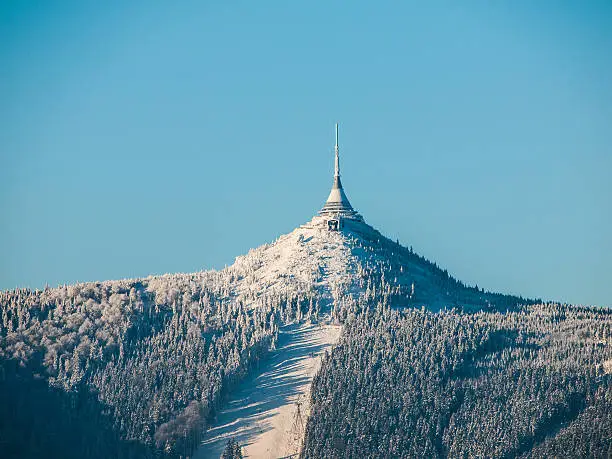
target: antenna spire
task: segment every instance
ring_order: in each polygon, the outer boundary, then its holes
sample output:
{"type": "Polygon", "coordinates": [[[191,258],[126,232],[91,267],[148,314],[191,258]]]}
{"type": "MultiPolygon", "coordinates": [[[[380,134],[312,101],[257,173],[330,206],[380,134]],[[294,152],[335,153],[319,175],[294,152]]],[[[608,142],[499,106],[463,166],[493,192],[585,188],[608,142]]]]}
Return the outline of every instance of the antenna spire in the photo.
{"type": "Polygon", "coordinates": [[[335,146],[335,172],[334,177],[338,177],[340,176],[339,169],[339,156],[338,135],[338,123],[336,123],[335,126],[336,139],[335,146]]]}

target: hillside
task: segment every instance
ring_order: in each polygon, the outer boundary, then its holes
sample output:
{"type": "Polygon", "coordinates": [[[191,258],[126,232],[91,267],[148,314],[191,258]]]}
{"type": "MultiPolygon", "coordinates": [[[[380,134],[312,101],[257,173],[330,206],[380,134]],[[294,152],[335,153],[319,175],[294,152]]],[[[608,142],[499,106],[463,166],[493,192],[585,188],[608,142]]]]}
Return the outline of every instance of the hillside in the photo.
{"type": "Polygon", "coordinates": [[[308,423],[303,453],[303,458],[369,457],[376,458],[405,457],[533,457],[604,458],[612,455],[612,314],[609,310],[545,304],[534,305],[504,314],[485,312],[462,314],[452,311],[435,313],[425,310],[383,311],[361,315],[348,323],[342,338],[315,378],[312,389],[312,414],[308,423]]]}
{"type": "Polygon", "coordinates": [[[355,312],[356,305],[348,306],[348,302],[360,303],[379,296],[391,305],[425,307],[432,310],[456,308],[467,311],[486,309],[506,311],[531,301],[518,297],[487,292],[475,287],[466,286],[433,263],[396,242],[391,241],[365,222],[354,222],[342,232],[327,231],[318,226],[317,216],[312,221],[279,238],[274,242],[252,250],[246,255],[237,258],[235,264],[220,272],[234,277],[236,295],[241,297],[256,298],[275,292],[280,293],[297,290],[318,294],[325,305],[336,306],[332,311],[335,315],[346,315],[348,310],[355,312]]]}
{"type": "Polygon", "coordinates": [[[205,433],[200,447],[195,454],[195,458],[219,457],[230,437],[243,446],[243,452],[246,457],[278,458],[298,453],[303,439],[305,425],[310,409],[310,389],[312,378],[320,366],[322,356],[338,339],[340,327],[322,323],[306,324],[290,325],[281,330],[277,347],[269,358],[260,367],[258,372],[251,375],[231,394],[224,408],[215,419],[215,425],[205,433]]]}
{"type": "MultiPolygon", "coordinates": [[[[206,430],[219,427],[227,418],[224,408],[253,380],[266,371],[268,363],[280,355],[273,350],[283,347],[282,334],[286,326],[313,323],[323,325],[350,322],[367,311],[377,314],[389,308],[425,308],[433,312],[448,309],[465,313],[480,311],[519,311],[529,300],[469,288],[426,259],[388,239],[361,221],[341,231],[326,231],[314,220],[236,259],[235,263],[224,270],[148,277],[140,279],[86,283],[34,291],[22,289],[0,293],[2,319],[0,332],[1,386],[14,395],[3,407],[0,436],[21,457],[35,457],[37,451],[69,433],[71,424],[59,424],[53,435],[44,432],[44,423],[27,421],[37,417],[37,405],[28,402],[23,384],[41,380],[58,398],[61,409],[52,408],[55,415],[68,409],[73,423],[80,423],[88,440],[77,445],[57,444],[63,454],[84,457],[149,457],[189,455],[198,449],[206,430]],[[14,428],[16,419],[24,419],[19,428],[14,428]]],[[[302,384],[298,393],[307,395],[308,385],[302,384]]],[[[290,407],[297,392],[284,400],[290,407]]],[[[313,372],[306,371],[306,384],[313,372]]]]}

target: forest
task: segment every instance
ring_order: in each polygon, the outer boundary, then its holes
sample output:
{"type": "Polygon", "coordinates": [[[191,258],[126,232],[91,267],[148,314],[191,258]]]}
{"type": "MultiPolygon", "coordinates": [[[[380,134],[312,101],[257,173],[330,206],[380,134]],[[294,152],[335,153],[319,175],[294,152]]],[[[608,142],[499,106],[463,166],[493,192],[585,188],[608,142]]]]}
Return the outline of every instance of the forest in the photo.
{"type": "Polygon", "coordinates": [[[506,313],[479,312],[467,315],[453,310],[434,313],[423,309],[395,310],[382,306],[347,320],[341,341],[326,358],[312,386],[312,412],[307,425],[302,458],[399,457],[612,457],[612,314],[609,309],[581,308],[555,304],[537,304],[506,313]]]}
{"type": "Polygon", "coordinates": [[[41,451],[55,451],[59,457],[187,457],[197,447],[200,437],[228,392],[276,344],[279,318],[292,321],[299,302],[310,305],[304,297],[296,298],[274,294],[249,309],[239,300],[227,301],[227,283],[214,272],[189,275],[164,276],[145,280],[80,284],[36,291],[20,290],[1,292],[2,318],[0,325],[0,393],[3,399],[0,415],[0,439],[11,457],[38,457],[41,451]],[[77,442],[65,442],[71,437],[76,425],[83,431],[77,442]]]}

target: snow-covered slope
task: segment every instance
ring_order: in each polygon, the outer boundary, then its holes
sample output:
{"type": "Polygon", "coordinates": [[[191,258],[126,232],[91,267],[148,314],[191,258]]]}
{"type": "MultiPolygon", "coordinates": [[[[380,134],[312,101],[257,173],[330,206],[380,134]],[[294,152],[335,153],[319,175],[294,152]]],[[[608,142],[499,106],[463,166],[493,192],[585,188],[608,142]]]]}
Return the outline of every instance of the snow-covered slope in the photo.
{"type": "Polygon", "coordinates": [[[431,262],[385,237],[372,227],[363,222],[350,222],[341,232],[329,231],[321,224],[318,216],[309,222],[278,238],[275,242],[251,250],[248,254],[236,258],[235,263],[221,272],[231,278],[233,295],[247,300],[257,298],[269,293],[286,294],[298,292],[314,294],[324,302],[321,306],[333,305],[335,299],[350,297],[355,302],[366,301],[375,297],[381,292],[390,305],[399,306],[425,307],[436,310],[441,308],[480,309],[506,309],[527,301],[517,297],[488,293],[473,287],[467,287],[431,262]]]}
{"type": "Polygon", "coordinates": [[[249,376],[231,396],[224,408],[218,415],[214,426],[205,433],[200,447],[195,455],[195,459],[215,458],[220,456],[228,440],[233,437],[242,447],[245,457],[254,458],[273,458],[286,457],[298,453],[303,438],[306,421],[310,411],[310,389],[313,376],[320,367],[322,354],[338,340],[340,333],[340,327],[329,324],[305,324],[286,325],[281,331],[277,348],[260,368],[249,376]]]}
{"type": "Polygon", "coordinates": [[[352,252],[346,235],[338,232],[332,232],[310,225],[304,225],[285,235],[280,236],[274,243],[264,245],[250,251],[246,255],[237,257],[235,263],[226,269],[227,273],[235,276],[234,291],[239,296],[258,296],[265,292],[288,293],[298,289],[304,292],[315,292],[327,300],[331,300],[333,290],[337,288],[354,289],[359,260],[352,252]]]}

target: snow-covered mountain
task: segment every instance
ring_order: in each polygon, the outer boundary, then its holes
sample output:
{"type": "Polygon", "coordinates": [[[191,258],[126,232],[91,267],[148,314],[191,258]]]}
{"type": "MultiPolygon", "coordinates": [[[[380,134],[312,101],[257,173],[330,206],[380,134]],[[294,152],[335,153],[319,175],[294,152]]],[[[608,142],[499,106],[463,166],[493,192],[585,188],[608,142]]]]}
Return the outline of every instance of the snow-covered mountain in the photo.
{"type": "MultiPolygon", "coordinates": [[[[269,350],[277,349],[276,359],[286,362],[280,351],[295,348],[295,336],[286,331],[289,324],[318,323],[325,327],[342,323],[351,316],[369,308],[425,307],[432,310],[457,308],[462,310],[515,308],[523,299],[488,293],[461,284],[432,263],[387,238],[359,218],[345,220],[340,230],[329,230],[327,217],[318,216],[291,232],[236,258],[235,263],[223,270],[155,276],[138,279],[83,283],[35,291],[21,289],[0,293],[2,320],[0,331],[0,356],[6,374],[15,375],[13,393],[40,378],[61,391],[49,396],[70,414],[55,421],[58,429],[74,430],[73,417],[81,428],[91,427],[82,437],[108,435],[113,438],[138,440],[134,445],[184,454],[196,449],[200,436],[223,406],[223,400],[266,355],[269,350]],[[80,420],[69,408],[74,402],[70,394],[92,394],[85,406],[96,414],[94,424],[80,420]],[[17,374],[11,362],[19,362],[17,374]],[[187,438],[180,432],[192,432],[187,438]]],[[[306,389],[317,363],[311,360],[332,343],[328,338],[339,334],[316,331],[321,346],[300,356],[302,384],[291,394],[283,395],[285,406],[306,389]]],[[[15,402],[26,425],[36,425],[32,418],[27,418],[29,397],[7,399],[6,410],[15,402]]],[[[303,342],[312,341],[299,326],[297,332],[303,342]]],[[[57,416],[64,409],[53,408],[57,416]]],[[[56,433],[49,441],[62,436],[56,433]]]]}
{"type": "Polygon", "coordinates": [[[463,310],[512,308],[527,301],[518,297],[491,293],[467,286],[451,277],[448,272],[403,246],[385,237],[378,231],[363,221],[352,221],[340,231],[329,231],[321,223],[321,217],[316,216],[309,222],[282,236],[272,243],[250,250],[248,254],[237,257],[235,263],[221,272],[232,279],[234,294],[242,298],[256,298],[267,293],[314,292],[330,306],[334,299],[357,302],[373,298],[378,288],[390,305],[400,307],[425,307],[432,310],[457,308],[463,310]]]}
{"type": "Polygon", "coordinates": [[[196,452],[196,458],[217,457],[230,438],[245,446],[243,451],[249,457],[285,457],[299,452],[303,430],[296,433],[300,413],[306,417],[310,410],[310,382],[320,364],[320,356],[336,342],[339,337],[337,324],[367,308],[384,308],[425,307],[432,310],[458,308],[465,310],[514,308],[524,300],[514,297],[491,294],[467,287],[451,278],[447,273],[411,251],[388,239],[361,219],[344,221],[342,231],[329,231],[324,218],[317,216],[307,223],[280,237],[272,243],[263,245],[236,259],[235,263],[218,273],[230,287],[229,302],[236,301],[254,309],[284,298],[302,306],[295,309],[295,316],[285,320],[296,324],[281,328],[278,342],[272,357],[255,373],[242,383],[203,438],[202,446],[196,452]],[[319,326],[307,325],[313,322],[319,326]]]}

